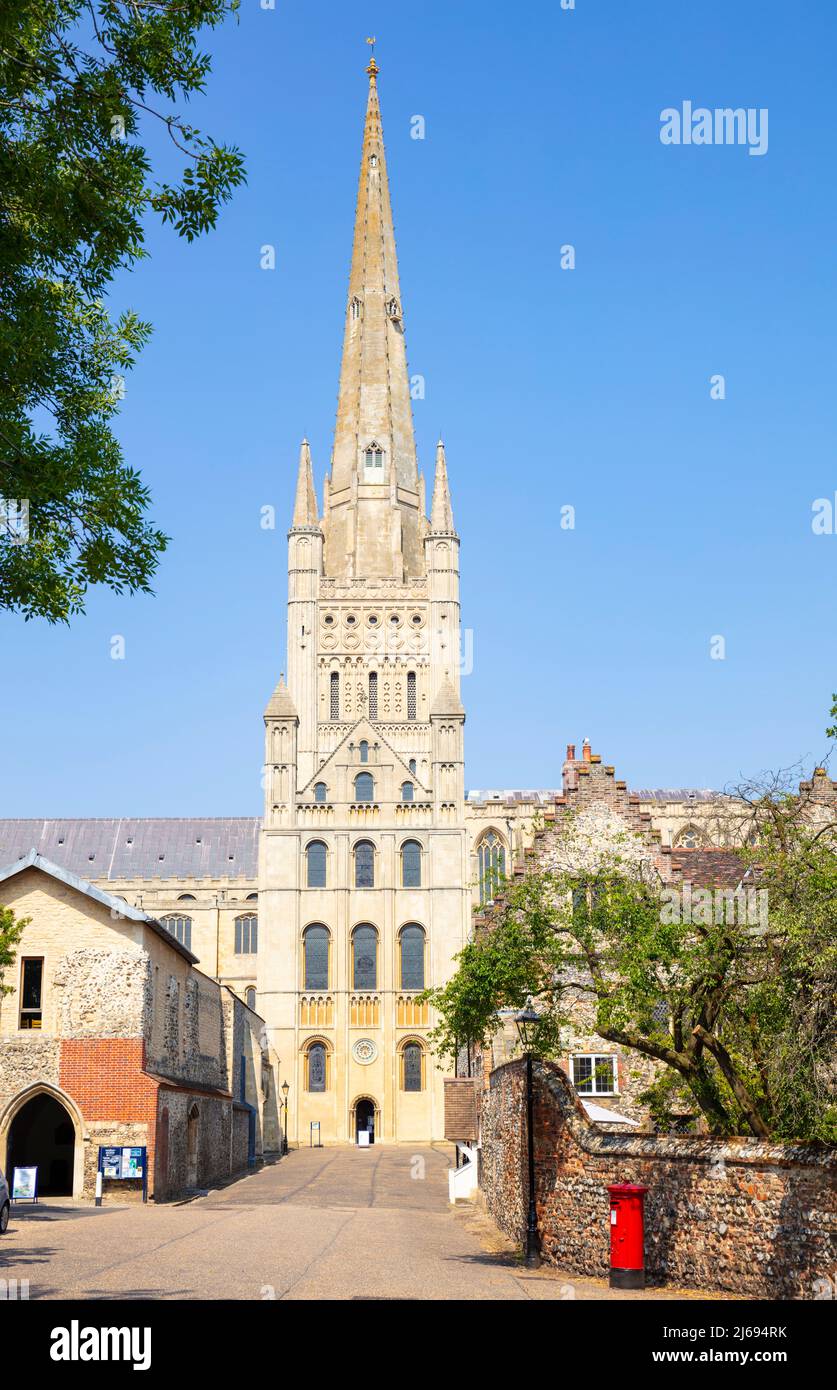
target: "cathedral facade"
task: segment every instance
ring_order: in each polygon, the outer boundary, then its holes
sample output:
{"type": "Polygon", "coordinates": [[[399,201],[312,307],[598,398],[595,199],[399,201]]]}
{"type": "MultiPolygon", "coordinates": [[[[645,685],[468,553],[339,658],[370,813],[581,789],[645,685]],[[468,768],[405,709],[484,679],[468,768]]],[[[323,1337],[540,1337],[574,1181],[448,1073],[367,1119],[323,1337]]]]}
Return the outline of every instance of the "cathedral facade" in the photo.
{"type": "Polygon", "coordinates": [[[443,1137],[443,1081],[428,1047],[429,1012],[420,992],[446,978],[467,936],[470,912],[468,849],[464,816],[464,713],[459,694],[459,542],[453,519],[443,444],[438,444],[429,521],[416,455],[398,269],[377,88],[377,65],[371,60],[333,453],[320,515],[308,443],[302,443],[292,525],[288,537],[288,667],[265,711],[265,805],[259,857],[259,912],[264,944],[259,956],[257,996],[272,1048],[293,1061],[296,1104],[291,1139],[393,1141],[443,1137]]]}

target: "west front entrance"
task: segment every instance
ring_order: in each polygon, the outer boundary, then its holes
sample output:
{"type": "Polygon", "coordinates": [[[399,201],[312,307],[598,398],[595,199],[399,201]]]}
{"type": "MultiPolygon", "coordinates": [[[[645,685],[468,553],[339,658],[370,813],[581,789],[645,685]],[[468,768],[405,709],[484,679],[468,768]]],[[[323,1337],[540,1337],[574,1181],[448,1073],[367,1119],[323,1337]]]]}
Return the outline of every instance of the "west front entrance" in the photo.
{"type": "Polygon", "coordinates": [[[375,1136],[377,1109],[375,1101],[368,1097],[362,1097],[356,1101],[354,1109],[354,1117],[353,1132],[355,1143],[360,1145],[366,1143],[371,1144],[375,1143],[375,1136]],[[361,1139],[361,1134],[368,1135],[368,1140],[361,1139]]]}

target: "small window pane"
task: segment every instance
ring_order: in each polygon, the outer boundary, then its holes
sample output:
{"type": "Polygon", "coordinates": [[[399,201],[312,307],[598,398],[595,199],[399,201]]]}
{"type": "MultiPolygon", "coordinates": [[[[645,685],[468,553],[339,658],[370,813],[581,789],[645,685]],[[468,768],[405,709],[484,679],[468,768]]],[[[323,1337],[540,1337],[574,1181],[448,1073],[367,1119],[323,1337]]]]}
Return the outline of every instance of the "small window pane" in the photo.
{"type": "Polygon", "coordinates": [[[368,758],[369,748],[368,741],[362,740],[359,745],[360,757],[360,761],[363,763],[368,763],[368,758]]]}
{"type": "Polygon", "coordinates": [[[422,1048],[417,1044],[408,1044],[403,1048],[404,1090],[413,1092],[422,1091],[422,1048]]]}
{"type": "Polygon", "coordinates": [[[412,802],[414,799],[414,788],[411,782],[404,782],[401,788],[402,802],[412,802]]]}
{"type": "Polygon", "coordinates": [[[315,802],[320,803],[326,802],[327,798],[327,785],[323,782],[319,782],[315,784],[314,790],[315,802]]]}
{"type": "Polygon", "coordinates": [[[374,798],[374,782],[371,773],[365,772],[357,775],[354,785],[355,791],[355,800],[358,802],[372,802],[374,798]]]}
{"type": "Polygon", "coordinates": [[[329,933],[324,926],[315,925],[307,928],[304,937],[304,989],[309,990],[326,990],[328,986],[329,944],[329,933]]]}
{"type": "Polygon", "coordinates": [[[323,842],[313,842],[308,845],[306,852],[307,862],[307,887],[326,888],[327,860],[327,848],[323,842]]]}
{"type": "Polygon", "coordinates": [[[407,990],[422,990],[425,986],[424,957],[425,953],[425,933],[419,925],[409,925],[403,928],[401,935],[401,988],[407,990]]]}
{"type": "Polygon", "coordinates": [[[324,1044],[313,1044],[308,1051],[308,1092],[324,1092],[326,1088],[326,1050],[324,1044]]]}
{"type": "Polygon", "coordinates": [[[356,928],[352,938],[353,952],[353,989],[377,989],[377,933],[372,926],[361,926],[356,928]]]}
{"type": "Polygon", "coordinates": [[[421,888],[421,845],[415,841],[406,841],[402,848],[402,886],[406,888],[421,888]]]}
{"type": "Polygon", "coordinates": [[[355,888],[374,888],[374,846],[369,842],[361,842],[355,848],[355,888]]]}

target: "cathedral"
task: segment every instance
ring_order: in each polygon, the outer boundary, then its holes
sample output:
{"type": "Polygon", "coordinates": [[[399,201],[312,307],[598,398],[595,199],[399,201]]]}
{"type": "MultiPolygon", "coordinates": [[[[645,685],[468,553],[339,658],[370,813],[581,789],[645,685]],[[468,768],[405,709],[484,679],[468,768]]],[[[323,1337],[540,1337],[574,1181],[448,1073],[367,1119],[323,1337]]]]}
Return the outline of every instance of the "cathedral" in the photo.
{"type": "MultiPolygon", "coordinates": [[[[308,442],[302,441],[288,544],[288,646],[286,667],[265,709],[264,806],[262,817],[188,819],[0,820],[0,869],[33,854],[145,915],[144,923],[161,925],[202,971],[260,1020],[260,1042],[275,1080],[274,1104],[263,1106],[264,1150],[290,1143],[397,1143],[444,1138],[444,1069],[429,1047],[433,1018],[421,991],[444,983],[471,931],[474,909],[490,904],[496,883],[522,863],[549,812],[566,790],[607,778],[631,816],[660,846],[685,853],[725,842],[723,803],[709,791],[627,791],[585,741],[580,759],[568,748],[563,789],[466,791],[460,668],[459,537],[456,530],[444,443],[438,442],[429,498],[416,454],[405,340],[406,314],[401,295],[374,56],[370,64],[332,460],[320,509],[308,442]]],[[[26,1026],[14,991],[2,1007],[3,1034],[26,1026]]]]}

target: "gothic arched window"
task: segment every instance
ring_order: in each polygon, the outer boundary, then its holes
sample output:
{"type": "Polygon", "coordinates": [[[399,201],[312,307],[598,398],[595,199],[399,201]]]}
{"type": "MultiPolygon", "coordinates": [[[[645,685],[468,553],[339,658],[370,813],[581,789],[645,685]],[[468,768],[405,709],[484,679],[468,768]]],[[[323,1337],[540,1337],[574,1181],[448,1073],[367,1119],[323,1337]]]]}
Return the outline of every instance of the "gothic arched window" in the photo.
{"type": "Polygon", "coordinates": [[[366,924],[355,927],[352,937],[353,981],[353,989],[373,990],[377,988],[377,932],[373,926],[366,924]]]}
{"type": "Polygon", "coordinates": [[[307,1092],[325,1092],[327,1076],[327,1053],[325,1045],[319,1042],[314,1042],[308,1046],[306,1056],[307,1092]]]}
{"type": "Polygon", "coordinates": [[[423,1049],[418,1042],[409,1042],[402,1049],[402,1087],[403,1091],[420,1092],[423,1088],[423,1049]]]}
{"type": "Polygon", "coordinates": [[[374,799],[374,781],[371,773],[366,772],[356,775],[354,782],[354,798],[356,802],[372,802],[374,799]]]}
{"type": "Polygon", "coordinates": [[[328,929],[320,924],[314,924],[307,927],[303,935],[304,977],[304,989],[309,990],[327,990],[329,986],[329,958],[330,936],[328,929]]]}
{"type": "Polygon", "coordinates": [[[697,849],[701,847],[702,843],[702,837],[700,832],[694,825],[688,825],[679,832],[675,840],[675,846],[679,848],[697,849]]]}
{"type": "Polygon", "coordinates": [[[369,673],[368,688],[368,712],[370,720],[377,720],[378,716],[378,677],[377,672],[373,671],[369,673]]]}
{"type": "Polygon", "coordinates": [[[248,987],[245,993],[245,1001],[248,1008],[255,1010],[256,1004],[256,991],[254,987],[248,987]]]}
{"type": "Polygon", "coordinates": [[[257,953],[258,945],[258,918],[253,912],[235,917],[235,955],[257,953]]]}
{"type": "Polygon", "coordinates": [[[411,923],[402,928],[400,935],[400,988],[406,990],[423,990],[425,986],[425,934],[423,928],[417,924],[411,923]]]}
{"type": "Polygon", "coordinates": [[[355,888],[374,888],[375,847],[370,841],[360,841],[354,847],[355,883],[355,888]]]}
{"type": "Polygon", "coordinates": [[[360,763],[368,763],[369,757],[369,745],[367,740],[361,740],[359,746],[360,763]]]}
{"type": "Polygon", "coordinates": [[[414,799],[414,787],[412,782],[406,781],[401,786],[401,798],[402,802],[412,802],[414,799]]]}
{"type": "Polygon", "coordinates": [[[498,835],[493,831],[489,831],[481,840],[477,850],[480,903],[492,902],[499,883],[505,876],[505,849],[498,835]]]}
{"type": "Polygon", "coordinates": [[[320,781],[315,784],[314,789],[314,798],[316,803],[325,803],[327,799],[327,791],[328,791],[326,783],[320,781]]]}
{"type": "Polygon", "coordinates": [[[327,874],[327,848],[324,842],[318,841],[310,842],[306,849],[307,876],[306,881],[308,887],[317,888],[326,888],[327,874]]]}
{"type": "Polygon", "coordinates": [[[191,949],[191,940],[192,920],[189,916],[178,914],[172,914],[162,918],[160,923],[187,949],[191,949]]]}
{"type": "Polygon", "coordinates": [[[421,844],[413,839],[404,842],[401,851],[402,873],[402,886],[406,888],[421,888],[421,844]]]}
{"type": "Polygon", "coordinates": [[[407,676],[407,716],[408,720],[415,720],[417,716],[416,673],[410,671],[407,676]]]}
{"type": "Polygon", "coordinates": [[[337,721],[340,717],[340,707],[339,672],[333,671],[330,677],[330,718],[337,721]]]}

